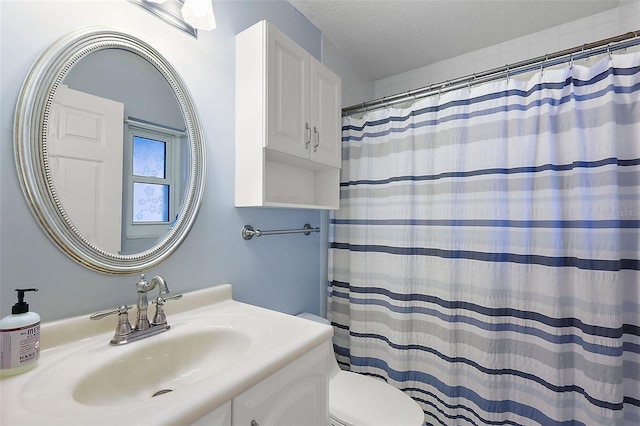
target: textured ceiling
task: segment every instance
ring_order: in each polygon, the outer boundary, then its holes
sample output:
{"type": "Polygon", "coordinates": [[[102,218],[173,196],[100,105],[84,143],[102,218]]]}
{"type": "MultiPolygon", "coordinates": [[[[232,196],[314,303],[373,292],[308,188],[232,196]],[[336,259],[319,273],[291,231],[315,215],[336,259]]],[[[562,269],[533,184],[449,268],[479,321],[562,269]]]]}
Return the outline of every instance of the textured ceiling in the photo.
{"type": "Polygon", "coordinates": [[[288,1],[349,56],[359,68],[375,79],[383,78],[542,30],[598,13],[616,7],[621,1],[587,0],[469,0],[463,1],[449,0],[290,0],[288,1]]]}

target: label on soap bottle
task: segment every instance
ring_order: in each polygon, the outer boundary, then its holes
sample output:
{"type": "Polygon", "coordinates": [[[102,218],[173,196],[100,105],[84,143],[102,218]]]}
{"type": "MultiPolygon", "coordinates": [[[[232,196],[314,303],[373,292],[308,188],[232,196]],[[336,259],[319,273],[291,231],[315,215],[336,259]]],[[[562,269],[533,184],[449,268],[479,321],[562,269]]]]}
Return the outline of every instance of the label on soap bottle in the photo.
{"type": "Polygon", "coordinates": [[[1,337],[0,348],[1,346],[0,369],[11,369],[27,365],[39,359],[40,333],[40,322],[27,326],[0,330],[1,337]]]}

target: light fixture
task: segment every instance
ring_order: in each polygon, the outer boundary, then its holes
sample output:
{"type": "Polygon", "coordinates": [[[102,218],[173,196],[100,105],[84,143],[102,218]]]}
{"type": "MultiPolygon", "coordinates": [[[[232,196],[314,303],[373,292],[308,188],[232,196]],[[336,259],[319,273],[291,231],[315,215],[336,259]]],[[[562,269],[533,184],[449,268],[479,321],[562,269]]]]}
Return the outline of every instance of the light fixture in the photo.
{"type": "Polygon", "coordinates": [[[213,9],[212,0],[185,0],[181,10],[183,18],[187,23],[195,28],[203,30],[211,30],[216,28],[216,23],[213,9]]]}
{"type": "MultiPolygon", "coordinates": [[[[204,30],[211,30],[216,28],[216,23],[212,4],[212,0],[185,0],[181,9],[182,16],[185,22],[194,28],[204,30]]],[[[146,0],[147,2],[161,4],[165,3],[168,0],[146,0]]]]}

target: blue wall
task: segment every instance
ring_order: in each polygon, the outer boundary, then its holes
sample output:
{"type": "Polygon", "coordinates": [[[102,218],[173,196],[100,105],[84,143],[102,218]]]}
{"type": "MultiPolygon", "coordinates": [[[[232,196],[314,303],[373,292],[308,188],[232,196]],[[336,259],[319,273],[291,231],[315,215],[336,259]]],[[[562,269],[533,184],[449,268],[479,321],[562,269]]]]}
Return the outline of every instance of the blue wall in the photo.
{"type": "Polygon", "coordinates": [[[2,65],[0,123],[0,203],[0,315],[7,315],[14,300],[13,289],[22,286],[37,286],[41,292],[28,295],[31,308],[48,321],[91,312],[135,301],[134,285],[138,275],[114,276],[93,272],[73,262],[50,242],[33,217],[23,197],[14,164],[12,131],[15,105],[20,87],[31,65],[44,49],[58,38],[78,28],[98,25],[124,30],[151,44],[173,64],[189,87],[203,124],[207,147],[207,172],[206,195],[196,222],[185,242],[167,261],[146,273],[164,275],[173,292],[183,292],[224,283],[233,284],[234,299],[290,313],[305,311],[319,313],[323,310],[326,267],[325,234],[269,236],[244,242],[239,232],[246,223],[261,229],[297,228],[308,222],[314,226],[326,224],[326,214],[311,210],[234,208],[234,134],[235,34],[263,19],[269,20],[318,59],[321,51],[321,33],[285,1],[213,1],[218,28],[210,32],[201,31],[197,40],[170,26],[139,7],[124,0],[87,2],[69,1],[0,2],[0,58],[2,65]],[[65,15],[64,20],[50,18],[65,15]]]}

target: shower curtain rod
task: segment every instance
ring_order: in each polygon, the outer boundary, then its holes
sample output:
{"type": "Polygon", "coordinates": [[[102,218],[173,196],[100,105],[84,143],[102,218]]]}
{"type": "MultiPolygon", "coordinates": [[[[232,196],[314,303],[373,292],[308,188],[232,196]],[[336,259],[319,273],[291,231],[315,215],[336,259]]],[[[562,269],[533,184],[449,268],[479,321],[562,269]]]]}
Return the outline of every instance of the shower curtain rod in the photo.
{"type": "Polygon", "coordinates": [[[449,80],[443,82],[358,104],[343,108],[342,115],[346,116],[377,109],[385,108],[395,104],[443,93],[480,83],[484,83],[563,63],[600,54],[608,53],[634,46],[640,45],[640,30],[639,30],[608,38],[526,60],[481,72],[449,80]]]}

